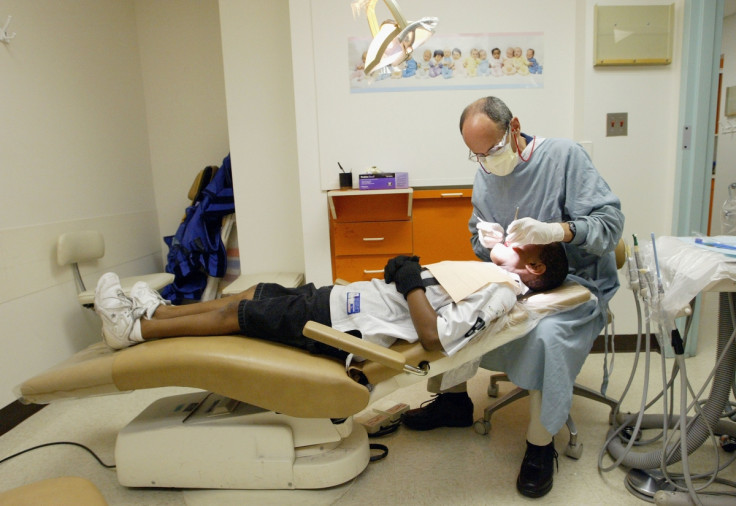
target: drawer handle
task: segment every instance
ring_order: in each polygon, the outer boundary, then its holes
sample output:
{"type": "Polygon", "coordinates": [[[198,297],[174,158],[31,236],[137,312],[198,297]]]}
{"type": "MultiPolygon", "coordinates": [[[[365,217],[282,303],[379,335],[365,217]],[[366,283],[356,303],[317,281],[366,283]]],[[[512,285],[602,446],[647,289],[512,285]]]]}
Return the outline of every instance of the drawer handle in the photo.
{"type": "Polygon", "coordinates": [[[384,273],[384,269],[382,269],[372,270],[364,269],[364,274],[369,274],[384,273]]]}
{"type": "Polygon", "coordinates": [[[364,237],[363,240],[367,242],[370,241],[376,242],[377,241],[383,241],[384,239],[384,237],[374,237],[376,238],[370,237],[364,237]]]}
{"type": "Polygon", "coordinates": [[[444,198],[449,197],[451,198],[460,197],[464,196],[462,192],[458,192],[456,193],[441,193],[441,197],[444,198]]]}

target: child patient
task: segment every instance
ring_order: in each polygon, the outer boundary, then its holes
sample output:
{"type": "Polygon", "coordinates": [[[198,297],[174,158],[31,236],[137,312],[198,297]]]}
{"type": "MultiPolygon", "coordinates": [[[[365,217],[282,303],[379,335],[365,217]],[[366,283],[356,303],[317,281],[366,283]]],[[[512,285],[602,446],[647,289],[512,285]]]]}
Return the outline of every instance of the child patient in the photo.
{"type": "Polygon", "coordinates": [[[120,349],[149,340],[182,336],[204,336],[238,334],[269,340],[323,354],[343,358],[347,353],[303,336],[303,326],[311,320],[384,346],[389,346],[398,339],[413,342],[419,341],[425,349],[453,354],[465,345],[475,334],[512,309],[517,295],[529,290],[541,291],[559,286],[567,275],[568,265],[564,249],[560,243],[512,248],[500,243],[491,250],[492,263],[482,263],[489,269],[504,273],[510,282],[490,283],[455,303],[427,268],[422,268],[417,257],[399,256],[389,260],[384,270],[384,278],[318,288],[311,283],[297,288],[289,288],[271,283],[260,283],[236,295],[210,301],[178,306],[173,306],[142,281],[133,286],[130,297],[124,295],[116,273],[107,273],[99,279],[95,296],[95,310],[101,316],[103,338],[110,347],[120,349]]]}

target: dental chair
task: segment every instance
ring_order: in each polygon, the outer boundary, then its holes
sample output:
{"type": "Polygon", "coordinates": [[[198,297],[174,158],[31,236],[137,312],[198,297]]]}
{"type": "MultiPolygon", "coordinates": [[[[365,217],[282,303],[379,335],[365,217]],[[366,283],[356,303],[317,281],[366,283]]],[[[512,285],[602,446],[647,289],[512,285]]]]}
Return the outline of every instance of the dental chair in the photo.
{"type": "MultiPolygon", "coordinates": [[[[478,434],[485,435],[491,431],[491,418],[494,413],[504,407],[528,395],[528,390],[516,387],[492,404],[485,408],[483,417],[475,422],[473,427],[478,434]]],[[[582,456],[583,444],[578,439],[578,433],[572,416],[568,415],[566,423],[570,436],[565,452],[569,458],[578,459],[582,456]]],[[[577,395],[606,404],[611,408],[611,416],[618,401],[580,384],[576,383],[573,386],[573,394],[577,395]]],[[[498,383],[511,381],[505,373],[491,375],[490,382],[487,392],[489,397],[497,398],[499,394],[498,383]]],[[[619,270],[625,265],[626,257],[624,240],[620,239],[615,249],[616,266],[619,270]]],[[[609,309],[608,318],[608,325],[613,321],[613,315],[609,309]]]]}
{"type": "MultiPolygon", "coordinates": [[[[81,305],[88,308],[92,308],[94,304],[94,289],[87,289],[80,272],[79,263],[98,259],[103,257],[105,253],[105,245],[104,238],[101,232],[94,230],[86,230],[64,233],[57,238],[57,262],[59,266],[70,265],[77,290],[78,301],[81,305]]],[[[158,291],[175,280],[174,275],[166,272],[162,272],[132,277],[122,278],[121,283],[124,292],[128,295],[135,282],[142,281],[147,283],[154,289],[158,291]]]]}
{"type": "Polygon", "coordinates": [[[56,478],[51,478],[28,484],[6,491],[0,492],[0,503],[4,506],[107,506],[107,502],[102,494],[92,482],[80,477],[67,476],[56,478]]]}
{"type": "Polygon", "coordinates": [[[150,405],[118,434],[115,451],[118,481],[124,486],[147,487],[255,489],[310,489],[336,486],[358,476],[370,462],[370,451],[366,429],[352,417],[393,391],[469,363],[493,349],[526,334],[539,319],[551,313],[571,309],[591,299],[592,293],[577,283],[568,282],[552,291],[537,293],[518,301],[513,311],[477,334],[473,341],[452,356],[424,350],[419,343],[398,342],[388,349],[310,321],[303,330],[306,336],[347,351],[366,360],[346,366],[342,361],[267,341],[239,336],[183,337],[150,341],[115,352],[102,342],[91,345],[59,365],[22,383],[15,392],[21,403],[46,403],[58,400],[168,386],[192,387],[201,391],[163,398],[150,405]]]}

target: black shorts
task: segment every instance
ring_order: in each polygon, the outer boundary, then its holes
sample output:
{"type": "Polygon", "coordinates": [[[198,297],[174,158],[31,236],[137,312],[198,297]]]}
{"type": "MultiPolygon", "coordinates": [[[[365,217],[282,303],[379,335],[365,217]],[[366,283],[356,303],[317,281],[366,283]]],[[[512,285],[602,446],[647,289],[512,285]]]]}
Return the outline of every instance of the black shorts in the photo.
{"type": "Polygon", "coordinates": [[[276,342],[307,350],[313,353],[324,354],[344,359],[348,353],[305,337],[302,333],[304,325],[311,320],[331,327],[329,302],[332,286],[323,287],[318,289],[311,283],[295,288],[290,288],[272,283],[259,283],[256,287],[253,300],[241,300],[238,309],[238,319],[241,333],[248,336],[276,342]]]}

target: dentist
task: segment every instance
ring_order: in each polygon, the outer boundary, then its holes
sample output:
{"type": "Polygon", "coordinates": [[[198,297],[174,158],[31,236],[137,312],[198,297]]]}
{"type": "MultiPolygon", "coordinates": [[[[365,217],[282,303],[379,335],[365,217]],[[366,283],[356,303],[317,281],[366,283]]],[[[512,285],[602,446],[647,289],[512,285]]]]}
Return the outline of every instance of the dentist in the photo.
{"type": "MultiPolygon", "coordinates": [[[[469,222],[473,249],[480,259],[490,261],[489,251],[500,242],[515,247],[531,244],[564,243],[569,261],[569,278],[587,287],[597,298],[573,310],[544,318],[532,332],[489,353],[482,359],[481,366],[490,370],[506,372],[512,383],[530,391],[530,419],[526,437],[527,448],[516,483],[519,493],[529,497],[542,497],[551,490],[556,456],[553,437],[566,421],[572,404],[573,384],[596,338],[606,323],[607,305],[619,286],[614,251],[622,233],[624,220],[619,200],[596,170],[582,146],[567,139],[534,137],[522,133],[519,118],[514,116],[504,102],[495,97],[486,97],[472,103],[463,110],[460,120],[460,131],[469,151],[469,159],[478,165],[472,196],[474,212],[469,222]]],[[[473,424],[473,405],[463,383],[441,393],[436,380],[427,386],[438,394],[434,399],[404,414],[402,421],[409,429],[426,430],[444,426],[465,427],[473,424]]]]}

